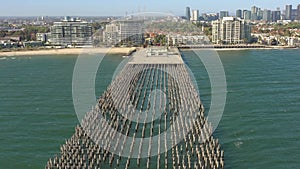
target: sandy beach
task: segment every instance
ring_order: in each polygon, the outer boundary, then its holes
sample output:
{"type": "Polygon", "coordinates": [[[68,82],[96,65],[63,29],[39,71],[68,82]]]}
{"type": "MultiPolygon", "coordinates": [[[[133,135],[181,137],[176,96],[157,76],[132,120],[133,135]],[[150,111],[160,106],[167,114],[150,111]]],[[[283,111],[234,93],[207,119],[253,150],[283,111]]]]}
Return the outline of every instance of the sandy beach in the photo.
{"type": "MultiPolygon", "coordinates": [[[[16,51],[0,52],[0,57],[3,56],[8,56],[6,57],[13,56],[24,56],[45,55],[71,55],[90,54],[101,53],[116,54],[127,55],[133,51],[138,49],[139,48],[131,47],[116,47],[114,48],[75,48],[55,49],[46,49],[32,50],[16,51]]],[[[280,46],[282,47],[277,47],[254,48],[194,48],[180,49],[183,50],[206,50],[223,51],[227,51],[248,50],[257,50],[284,49],[295,49],[297,48],[285,47],[280,46]]]]}
{"type": "Polygon", "coordinates": [[[121,54],[125,55],[136,49],[137,48],[131,47],[132,48],[127,47],[129,48],[75,48],[55,49],[44,49],[40,50],[20,51],[14,51],[4,52],[0,52],[0,56],[19,56],[46,55],[69,55],[67,54],[77,55],[87,53],[91,54],[96,53],[102,53],[117,54],[121,54]]]}

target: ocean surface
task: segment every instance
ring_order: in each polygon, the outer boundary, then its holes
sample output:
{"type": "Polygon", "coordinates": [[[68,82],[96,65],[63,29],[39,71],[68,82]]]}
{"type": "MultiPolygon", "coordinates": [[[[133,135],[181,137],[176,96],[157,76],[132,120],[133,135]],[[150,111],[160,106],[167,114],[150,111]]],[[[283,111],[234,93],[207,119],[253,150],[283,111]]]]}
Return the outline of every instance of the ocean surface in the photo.
{"type": "MultiPolygon", "coordinates": [[[[220,123],[214,135],[220,142],[225,152],[225,168],[249,168],[253,169],[270,168],[274,169],[291,168],[299,168],[300,164],[300,57],[300,50],[259,50],[225,51],[218,52],[225,70],[227,81],[227,98],[225,110],[220,123]]],[[[79,124],[74,110],[72,98],[72,75],[77,56],[73,55],[54,56],[34,56],[0,57],[0,168],[9,169],[44,168],[47,160],[59,152],[60,145],[73,134],[75,125],[79,124]]],[[[191,69],[196,79],[203,104],[208,109],[210,105],[210,84],[206,70],[197,56],[191,51],[183,51],[183,59],[191,69]]],[[[96,81],[96,95],[100,96],[111,81],[113,73],[123,58],[118,55],[108,55],[102,62],[99,68],[96,81]]]]}

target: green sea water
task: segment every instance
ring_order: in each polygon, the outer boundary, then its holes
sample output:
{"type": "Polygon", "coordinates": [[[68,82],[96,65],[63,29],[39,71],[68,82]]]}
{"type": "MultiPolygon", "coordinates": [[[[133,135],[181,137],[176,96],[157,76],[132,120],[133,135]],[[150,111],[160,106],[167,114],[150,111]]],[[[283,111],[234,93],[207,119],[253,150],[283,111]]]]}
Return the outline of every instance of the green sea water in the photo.
{"type": "MultiPolygon", "coordinates": [[[[219,54],[225,70],[227,81],[227,101],[221,122],[214,134],[220,141],[225,153],[225,168],[299,168],[300,162],[300,110],[300,50],[245,50],[243,51],[223,51],[219,54]]],[[[44,168],[48,159],[59,152],[59,146],[73,134],[75,125],[79,123],[75,114],[72,99],[72,75],[77,56],[67,55],[57,56],[36,56],[0,57],[0,168],[44,168]]],[[[194,74],[196,78],[204,106],[208,108],[210,104],[210,85],[207,74],[200,60],[190,51],[183,51],[183,58],[194,74]]],[[[117,54],[105,57],[98,71],[96,82],[96,96],[100,95],[111,81],[112,74],[123,58],[117,54]]]]}

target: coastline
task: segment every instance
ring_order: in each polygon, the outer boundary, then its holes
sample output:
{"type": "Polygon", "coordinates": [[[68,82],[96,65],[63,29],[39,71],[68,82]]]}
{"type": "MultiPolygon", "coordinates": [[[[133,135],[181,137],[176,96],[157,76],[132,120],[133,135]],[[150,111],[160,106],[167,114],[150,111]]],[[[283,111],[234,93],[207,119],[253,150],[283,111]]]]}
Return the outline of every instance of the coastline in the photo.
{"type": "Polygon", "coordinates": [[[127,55],[133,52],[133,51],[137,49],[134,47],[122,47],[118,48],[74,48],[54,49],[49,49],[22,51],[16,51],[0,52],[0,56],[7,56],[5,57],[14,56],[25,56],[44,55],[77,55],[85,53],[93,54],[100,53],[116,54],[120,54],[127,55]]]}
{"type": "MultiPolygon", "coordinates": [[[[90,54],[103,53],[112,54],[129,55],[133,52],[139,49],[135,47],[120,47],[104,48],[98,47],[100,48],[74,48],[54,49],[44,49],[34,50],[14,51],[5,51],[0,52],[0,57],[24,56],[45,55],[71,55],[90,54]]],[[[295,49],[300,49],[298,48],[285,47],[279,46],[281,47],[273,47],[253,48],[249,47],[249,48],[201,48],[192,48],[194,47],[188,48],[181,48],[179,47],[180,50],[204,50],[225,51],[233,51],[254,50],[274,50],[295,49]]]]}
{"type": "Polygon", "coordinates": [[[298,49],[300,48],[292,47],[268,47],[258,48],[254,48],[248,47],[250,48],[183,48],[179,50],[207,50],[222,51],[236,51],[251,50],[289,50],[298,49]]]}

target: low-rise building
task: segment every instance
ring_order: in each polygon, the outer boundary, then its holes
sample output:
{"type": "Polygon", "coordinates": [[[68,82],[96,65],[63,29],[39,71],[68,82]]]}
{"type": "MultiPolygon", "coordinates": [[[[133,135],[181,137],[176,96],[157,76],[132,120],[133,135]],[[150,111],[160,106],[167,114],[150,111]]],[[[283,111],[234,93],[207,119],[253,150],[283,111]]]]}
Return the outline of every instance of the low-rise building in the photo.
{"type": "Polygon", "coordinates": [[[19,47],[19,42],[14,42],[10,40],[0,40],[0,49],[9,48],[15,48],[19,47]]]}
{"type": "Polygon", "coordinates": [[[207,36],[199,35],[182,35],[178,34],[176,35],[169,35],[168,38],[168,44],[171,45],[175,46],[182,45],[200,45],[205,44],[209,42],[207,38],[205,37],[207,36]]]}
{"type": "Polygon", "coordinates": [[[27,42],[23,42],[22,41],[23,47],[27,48],[25,47],[39,47],[43,46],[43,42],[39,41],[25,41],[27,42]]]}
{"type": "Polygon", "coordinates": [[[43,42],[47,42],[49,38],[51,35],[51,33],[36,33],[36,40],[39,41],[43,42]]]}

